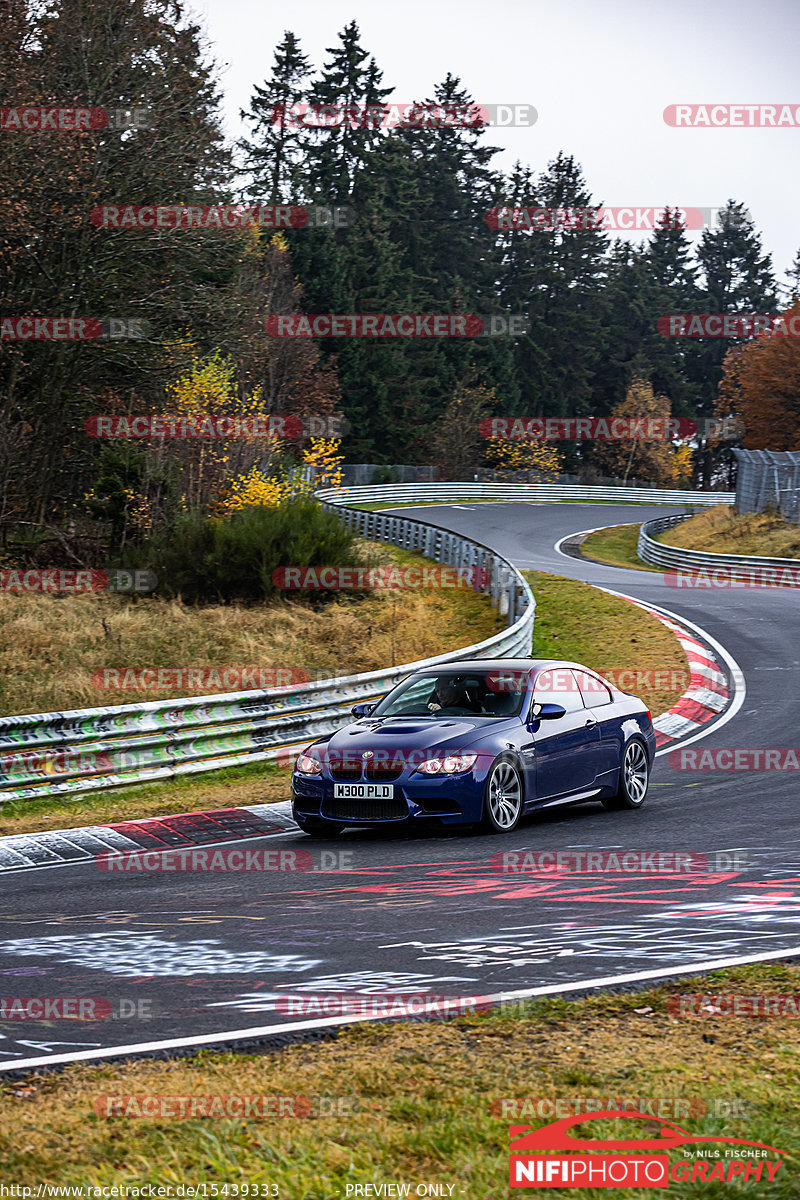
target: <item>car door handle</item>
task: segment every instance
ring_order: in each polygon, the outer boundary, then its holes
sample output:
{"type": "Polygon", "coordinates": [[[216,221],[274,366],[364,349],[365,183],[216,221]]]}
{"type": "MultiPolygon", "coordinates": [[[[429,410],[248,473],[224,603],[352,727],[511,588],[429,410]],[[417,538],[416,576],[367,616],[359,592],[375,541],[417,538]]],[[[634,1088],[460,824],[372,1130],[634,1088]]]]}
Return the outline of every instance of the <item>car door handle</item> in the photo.
{"type": "Polygon", "coordinates": [[[594,717],[588,717],[585,722],[585,727],[594,726],[598,723],[594,717]]]}

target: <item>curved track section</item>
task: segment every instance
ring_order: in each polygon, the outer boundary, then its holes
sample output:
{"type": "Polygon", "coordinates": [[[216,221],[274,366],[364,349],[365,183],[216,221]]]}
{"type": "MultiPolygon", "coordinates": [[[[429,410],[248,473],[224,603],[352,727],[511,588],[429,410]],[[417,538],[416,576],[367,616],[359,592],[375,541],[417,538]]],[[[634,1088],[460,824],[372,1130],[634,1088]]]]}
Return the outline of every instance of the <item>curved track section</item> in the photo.
{"type": "MultiPolygon", "coordinates": [[[[198,1045],[282,1040],[372,1017],[370,997],[401,994],[456,997],[566,993],[672,977],[727,963],[800,954],[800,842],[795,817],[798,794],[796,771],[679,770],[666,746],[657,759],[648,802],[641,811],[612,813],[591,805],[536,815],[506,839],[449,833],[346,833],[338,842],[314,843],[288,827],[228,847],[263,853],[248,869],[228,869],[108,872],[92,861],[5,875],[0,960],[4,997],[94,999],[97,1005],[79,1021],[51,1009],[51,1020],[32,1018],[30,1005],[0,1023],[0,1067],[6,1071],[118,1055],[167,1052],[198,1045]],[[567,853],[567,869],[519,870],[526,855],[567,853]]],[[[697,766],[706,749],[791,748],[800,712],[800,611],[788,590],[676,591],[655,574],[600,566],[561,555],[554,544],[581,527],[648,519],[647,508],[552,505],[474,504],[413,510],[422,518],[480,539],[522,566],[581,578],[664,610],[735,657],[747,683],[745,702],[699,732],[697,766]]],[[[202,809],[202,783],[198,783],[195,808],[202,809]]],[[[287,810],[271,809],[281,825],[287,810]]]]}

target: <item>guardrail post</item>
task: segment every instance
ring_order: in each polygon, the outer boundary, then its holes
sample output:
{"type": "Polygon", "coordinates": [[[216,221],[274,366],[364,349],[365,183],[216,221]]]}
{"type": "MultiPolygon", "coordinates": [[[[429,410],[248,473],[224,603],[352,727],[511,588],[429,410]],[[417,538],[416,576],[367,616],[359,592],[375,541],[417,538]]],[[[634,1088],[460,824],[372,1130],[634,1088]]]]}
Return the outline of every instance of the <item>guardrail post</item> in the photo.
{"type": "Polygon", "coordinates": [[[516,612],[517,590],[515,583],[511,582],[508,589],[508,606],[507,627],[513,626],[516,620],[516,612]]]}

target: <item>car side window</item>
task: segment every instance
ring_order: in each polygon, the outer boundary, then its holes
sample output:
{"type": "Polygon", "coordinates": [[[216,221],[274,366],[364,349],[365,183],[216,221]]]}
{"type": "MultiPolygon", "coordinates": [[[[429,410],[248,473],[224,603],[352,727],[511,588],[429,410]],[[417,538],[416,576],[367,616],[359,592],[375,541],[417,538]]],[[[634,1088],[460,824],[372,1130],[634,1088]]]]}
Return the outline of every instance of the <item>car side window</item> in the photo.
{"type": "Polygon", "coordinates": [[[582,696],[573,672],[568,668],[554,668],[540,672],[537,676],[534,688],[534,701],[541,703],[551,703],[561,705],[568,713],[582,710],[584,706],[582,696]]]}
{"type": "Polygon", "coordinates": [[[574,671],[586,708],[595,708],[613,702],[613,698],[608,688],[597,678],[583,671],[574,671]]]}

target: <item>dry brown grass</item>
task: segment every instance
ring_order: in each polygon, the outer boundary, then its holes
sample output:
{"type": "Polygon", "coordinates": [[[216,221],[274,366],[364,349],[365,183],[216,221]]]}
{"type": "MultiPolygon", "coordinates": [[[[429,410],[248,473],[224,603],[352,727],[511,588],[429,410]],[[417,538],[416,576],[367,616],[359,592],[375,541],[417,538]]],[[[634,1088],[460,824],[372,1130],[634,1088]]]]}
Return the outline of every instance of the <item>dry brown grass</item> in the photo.
{"type": "Polygon", "coordinates": [[[290,800],[290,763],[278,767],[268,763],[258,763],[220,771],[203,773],[67,798],[62,796],[30,798],[18,801],[4,801],[0,806],[0,837],[58,829],[79,828],[97,824],[112,825],[120,822],[193,812],[274,803],[290,800]]]}
{"type": "MultiPolygon", "coordinates": [[[[45,712],[165,699],[188,694],[185,687],[175,691],[105,690],[94,685],[91,674],[100,669],[265,667],[300,668],[313,678],[320,675],[339,676],[417,660],[482,640],[503,628],[504,622],[491,607],[488,598],[469,589],[378,592],[362,600],[342,596],[318,611],[299,600],[282,600],[263,606],[212,606],[192,608],[177,601],[103,594],[68,597],[0,594],[0,715],[45,712]]],[[[413,562],[420,558],[392,547],[365,542],[371,562],[413,562]]]]}
{"type": "Polygon", "coordinates": [[[800,526],[788,523],[780,517],[770,513],[736,514],[730,506],[720,505],[708,509],[660,535],[658,541],[688,549],[729,554],[774,557],[800,558],[800,526]]]}

